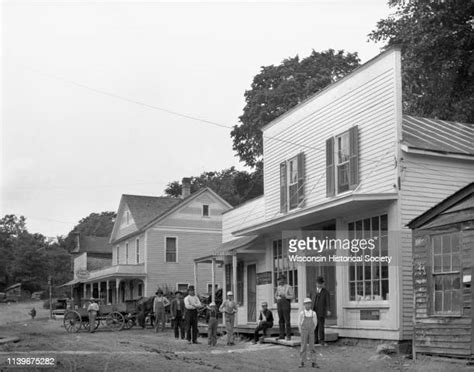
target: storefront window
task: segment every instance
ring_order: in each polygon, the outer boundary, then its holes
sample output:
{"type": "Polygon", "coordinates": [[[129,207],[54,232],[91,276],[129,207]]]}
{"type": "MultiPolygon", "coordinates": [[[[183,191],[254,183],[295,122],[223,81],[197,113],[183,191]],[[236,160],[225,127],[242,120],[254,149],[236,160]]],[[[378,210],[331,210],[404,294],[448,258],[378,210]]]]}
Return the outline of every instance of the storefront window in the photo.
{"type": "MultiPolygon", "coordinates": [[[[364,261],[350,264],[349,269],[349,292],[351,301],[377,301],[389,299],[389,288],[388,263],[382,262],[366,262],[364,261]]],[[[375,248],[371,250],[361,250],[353,255],[388,256],[388,220],[387,215],[382,215],[374,217],[356,221],[349,223],[348,227],[349,233],[349,239],[374,239],[375,244],[375,248]]]]}

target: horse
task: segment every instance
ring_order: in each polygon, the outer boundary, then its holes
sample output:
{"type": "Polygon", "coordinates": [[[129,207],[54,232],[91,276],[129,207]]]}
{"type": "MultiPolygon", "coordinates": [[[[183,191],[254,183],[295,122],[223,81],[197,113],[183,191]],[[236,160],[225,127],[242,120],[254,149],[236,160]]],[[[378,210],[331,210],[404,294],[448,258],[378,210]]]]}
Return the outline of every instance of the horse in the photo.
{"type": "Polygon", "coordinates": [[[137,309],[138,313],[137,318],[138,324],[143,328],[145,328],[145,320],[147,316],[150,316],[151,324],[153,327],[154,323],[153,304],[155,296],[151,296],[153,297],[142,297],[137,303],[137,309]]]}

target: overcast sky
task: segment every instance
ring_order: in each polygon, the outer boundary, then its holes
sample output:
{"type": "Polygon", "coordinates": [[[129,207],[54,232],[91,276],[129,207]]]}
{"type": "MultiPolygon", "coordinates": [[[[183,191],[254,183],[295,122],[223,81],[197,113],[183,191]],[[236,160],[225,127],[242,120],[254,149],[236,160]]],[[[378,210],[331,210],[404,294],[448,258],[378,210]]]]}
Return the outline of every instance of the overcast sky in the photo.
{"type": "Polygon", "coordinates": [[[229,130],[181,117],[153,108],[157,107],[231,126],[236,124],[244,106],[244,93],[262,65],[279,64],[283,58],[294,56],[306,57],[312,50],[341,49],[358,53],[363,63],[378,54],[381,46],[367,41],[367,35],[379,20],[391,12],[384,0],[276,2],[172,2],[46,1],[28,2],[15,0],[3,3],[2,36],[2,149],[0,214],[25,215],[29,231],[51,236],[67,234],[80,219],[91,213],[117,209],[121,194],[162,195],[167,182],[234,165],[243,168],[234,154],[229,130]]]}

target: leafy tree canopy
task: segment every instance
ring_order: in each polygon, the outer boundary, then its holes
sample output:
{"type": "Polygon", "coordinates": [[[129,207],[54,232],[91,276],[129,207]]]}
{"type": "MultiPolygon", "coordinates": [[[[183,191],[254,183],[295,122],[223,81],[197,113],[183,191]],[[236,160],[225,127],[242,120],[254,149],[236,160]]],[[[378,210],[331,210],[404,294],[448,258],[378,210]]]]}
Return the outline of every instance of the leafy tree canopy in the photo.
{"type": "Polygon", "coordinates": [[[395,9],[394,14],[378,22],[375,30],[369,34],[369,38],[376,42],[386,42],[386,47],[398,44],[402,48],[403,87],[403,98],[404,112],[415,115],[474,123],[474,117],[474,40],[474,2],[461,0],[445,1],[434,1],[424,0],[412,1],[390,0],[388,5],[395,9]]]}
{"type": "Polygon", "coordinates": [[[277,66],[272,65],[261,67],[261,71],[254,77],[250,90],[245,91],[245,98],[246,104],[243,110],[243,115],[239,116],[240,125],[235,125],[231,133],[233,140],[233,147],[242,162],[250,167],[261,166],[262,156],[262,137],[261,128],[273,120],[301,102],[347,74],[359,65],[359,59],[357,53],[347,53],[342,50],[337,51],[330,50],[319,52],[313,51],[308,57],[301,59],[297,56],[283,60],[281,64],[277,66]]]}
{"type": "MultiPolygon", "coordinates": [[[[234,206],[260,195],[263,193],[263,174],[260,168],[252,173],[236,170],[235,166],[221,171],[204,172],[200,175],[195,177],[191,177],[191,192],[195,192],[205,187],[209,187],[229,203],[234,206]]],[[[174,197],[180,197],[183,185],[178,181],[173,181],[168,184],[165,190],[166,195],[174,197]]]]}

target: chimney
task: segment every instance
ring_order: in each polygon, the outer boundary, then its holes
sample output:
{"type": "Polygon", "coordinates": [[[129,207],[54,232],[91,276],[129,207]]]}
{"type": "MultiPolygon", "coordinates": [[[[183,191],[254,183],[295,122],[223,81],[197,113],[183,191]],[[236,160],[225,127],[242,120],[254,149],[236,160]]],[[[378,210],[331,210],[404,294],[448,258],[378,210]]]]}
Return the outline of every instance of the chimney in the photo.
{"type": "Polygon", "coordinates": [[[181,198],[183,199],[187,197],[191,194],[191,178],[187,178],[187,177],[182,179],[182,187],[181,198]]]}

